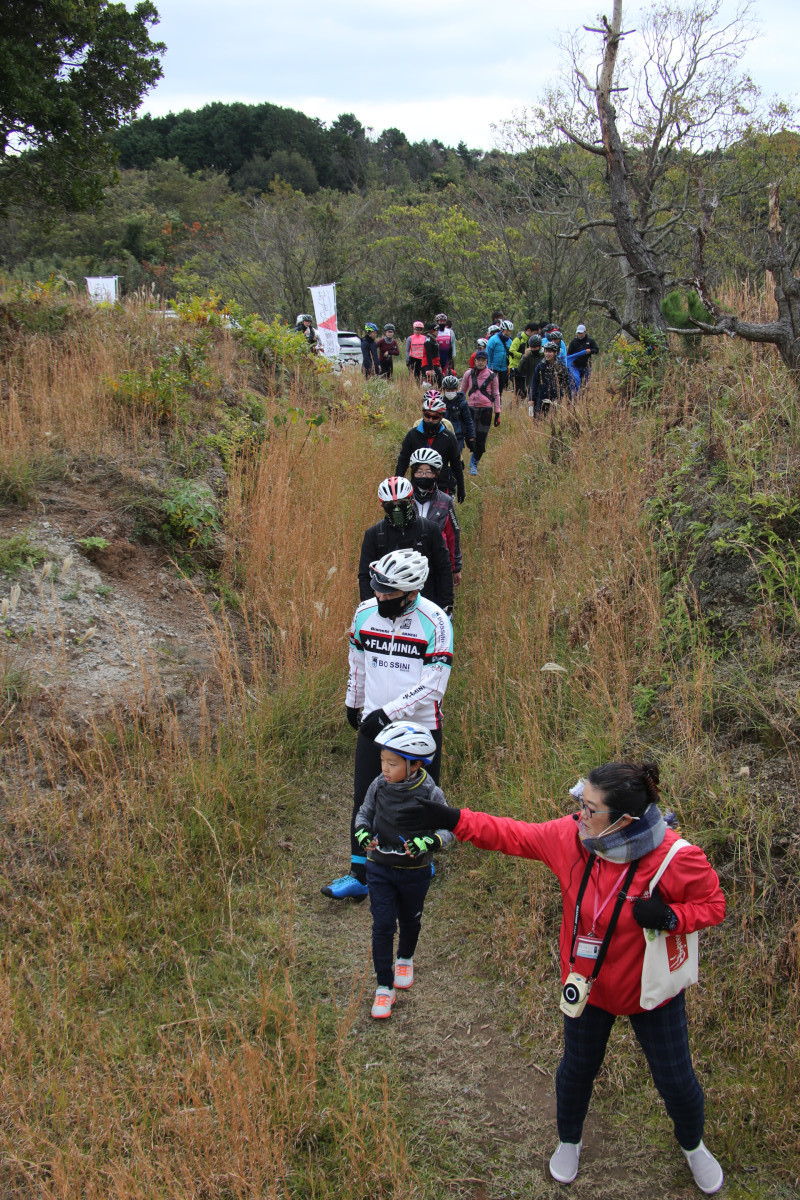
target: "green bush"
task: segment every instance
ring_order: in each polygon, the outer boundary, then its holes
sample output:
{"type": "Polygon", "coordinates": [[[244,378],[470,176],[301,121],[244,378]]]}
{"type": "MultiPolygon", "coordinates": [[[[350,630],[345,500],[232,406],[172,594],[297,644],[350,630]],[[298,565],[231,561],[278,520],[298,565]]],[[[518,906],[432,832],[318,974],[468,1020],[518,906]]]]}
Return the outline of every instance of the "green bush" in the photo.
{"type": "Polygon", "coordinates": [[[161,507],[165,518],[161,530],[167,542],[186,544],[190,547],[209,548],[213,543],[218,527],[219,516],[214,495],[209,486],[200,481],[195,480],[181,482],[173,486],[164,496],[161,507]]]}

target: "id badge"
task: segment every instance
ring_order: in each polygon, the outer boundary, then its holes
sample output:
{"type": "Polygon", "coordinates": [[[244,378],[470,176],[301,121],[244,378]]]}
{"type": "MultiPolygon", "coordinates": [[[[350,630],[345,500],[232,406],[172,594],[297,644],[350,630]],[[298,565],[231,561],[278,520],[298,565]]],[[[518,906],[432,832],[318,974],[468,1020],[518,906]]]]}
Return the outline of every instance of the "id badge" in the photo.
{"type": "Polygon", "coordinates": [[[577,941],[576,950],[576,957],[593,960],[597,960],[602,941],[600,938],[584,937],[579,937],[577,941]]]}

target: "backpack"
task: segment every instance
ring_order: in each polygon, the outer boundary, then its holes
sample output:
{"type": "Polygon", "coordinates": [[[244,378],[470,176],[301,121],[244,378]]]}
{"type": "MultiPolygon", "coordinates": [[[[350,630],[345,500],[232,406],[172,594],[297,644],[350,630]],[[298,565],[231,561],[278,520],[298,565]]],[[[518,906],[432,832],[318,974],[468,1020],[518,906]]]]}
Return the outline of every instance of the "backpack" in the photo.
{"type": "Polygon", "coordinates": [[[470,377],[472,384],[472,388],[467,397],[468,401],[475,394],[479,392],[488,400],[493,403],[493,399],[486,390],[492,379],[495,377],[496,373],[492,371],[482,384],[477,384],[477,369],[473,368],[470,372],[470,377]]]}

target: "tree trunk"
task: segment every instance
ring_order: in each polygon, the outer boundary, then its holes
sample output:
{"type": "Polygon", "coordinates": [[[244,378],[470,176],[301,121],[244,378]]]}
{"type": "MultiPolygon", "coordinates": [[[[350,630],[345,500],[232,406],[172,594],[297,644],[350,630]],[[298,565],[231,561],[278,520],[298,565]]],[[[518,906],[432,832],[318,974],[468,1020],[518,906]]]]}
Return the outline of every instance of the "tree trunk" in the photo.
{"type": "Polygon", "coordinates": [[[630,201],[624,150],[616,124],[616,112],[611,101],[614,75],[622,27],[622,0],[615,0],[611,25],[603,18],[606,31],[604,58],[596,92],[596,101],[607,168],[611,208],[616,232],[627,263],[624,324],[626,328],[648,326],[666,332],[667,325],[660,308],[664,293],[664,280],[655,257],[647,246],[637,226],[630,201]]]}
{"type": "MultiPolygon", "coordinates": [[[[779,185],[773,182],[769,189],[769,215],[768,232],[769,246],[764,265],[774,281],[774,295],[778,310],[778,320],[761,324],[743,321],[734,315],[722,313],[708,291],[704,275],[698,273],[693,282],[705,306],[716,319],[713,325],[697,321],[691,322],[701,331],[708,334],[738,336],[745,340],[775,345],[793,377],[796,388],[800,391],[800,279],[793,274],[790,256],[786,248],[781,227],[779,205],[779,185]]],[[[702,252],[696,254],[696,267],[702,268],[702,252]]]]}

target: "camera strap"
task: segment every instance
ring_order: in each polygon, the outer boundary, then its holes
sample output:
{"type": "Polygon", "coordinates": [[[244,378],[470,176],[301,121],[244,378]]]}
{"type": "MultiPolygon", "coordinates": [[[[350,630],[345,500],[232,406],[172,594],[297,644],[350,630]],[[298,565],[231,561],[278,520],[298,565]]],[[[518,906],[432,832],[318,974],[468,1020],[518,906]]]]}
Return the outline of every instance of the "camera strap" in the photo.
{"type": "MultiPolygon", "coordinates": [[[[591,974],[587,979],[590,984],[596,979],[603,962],[620,913],[638,864],[638,860],[634,860],[630,865],[617,898],[605,935],[598,951],[597,958],[591,974]]],[[[576,900],[569,965],[571,970],[574,966],[581,907],[595,861],[596,855],[592,853],[589,857],[576,900]]]]}

